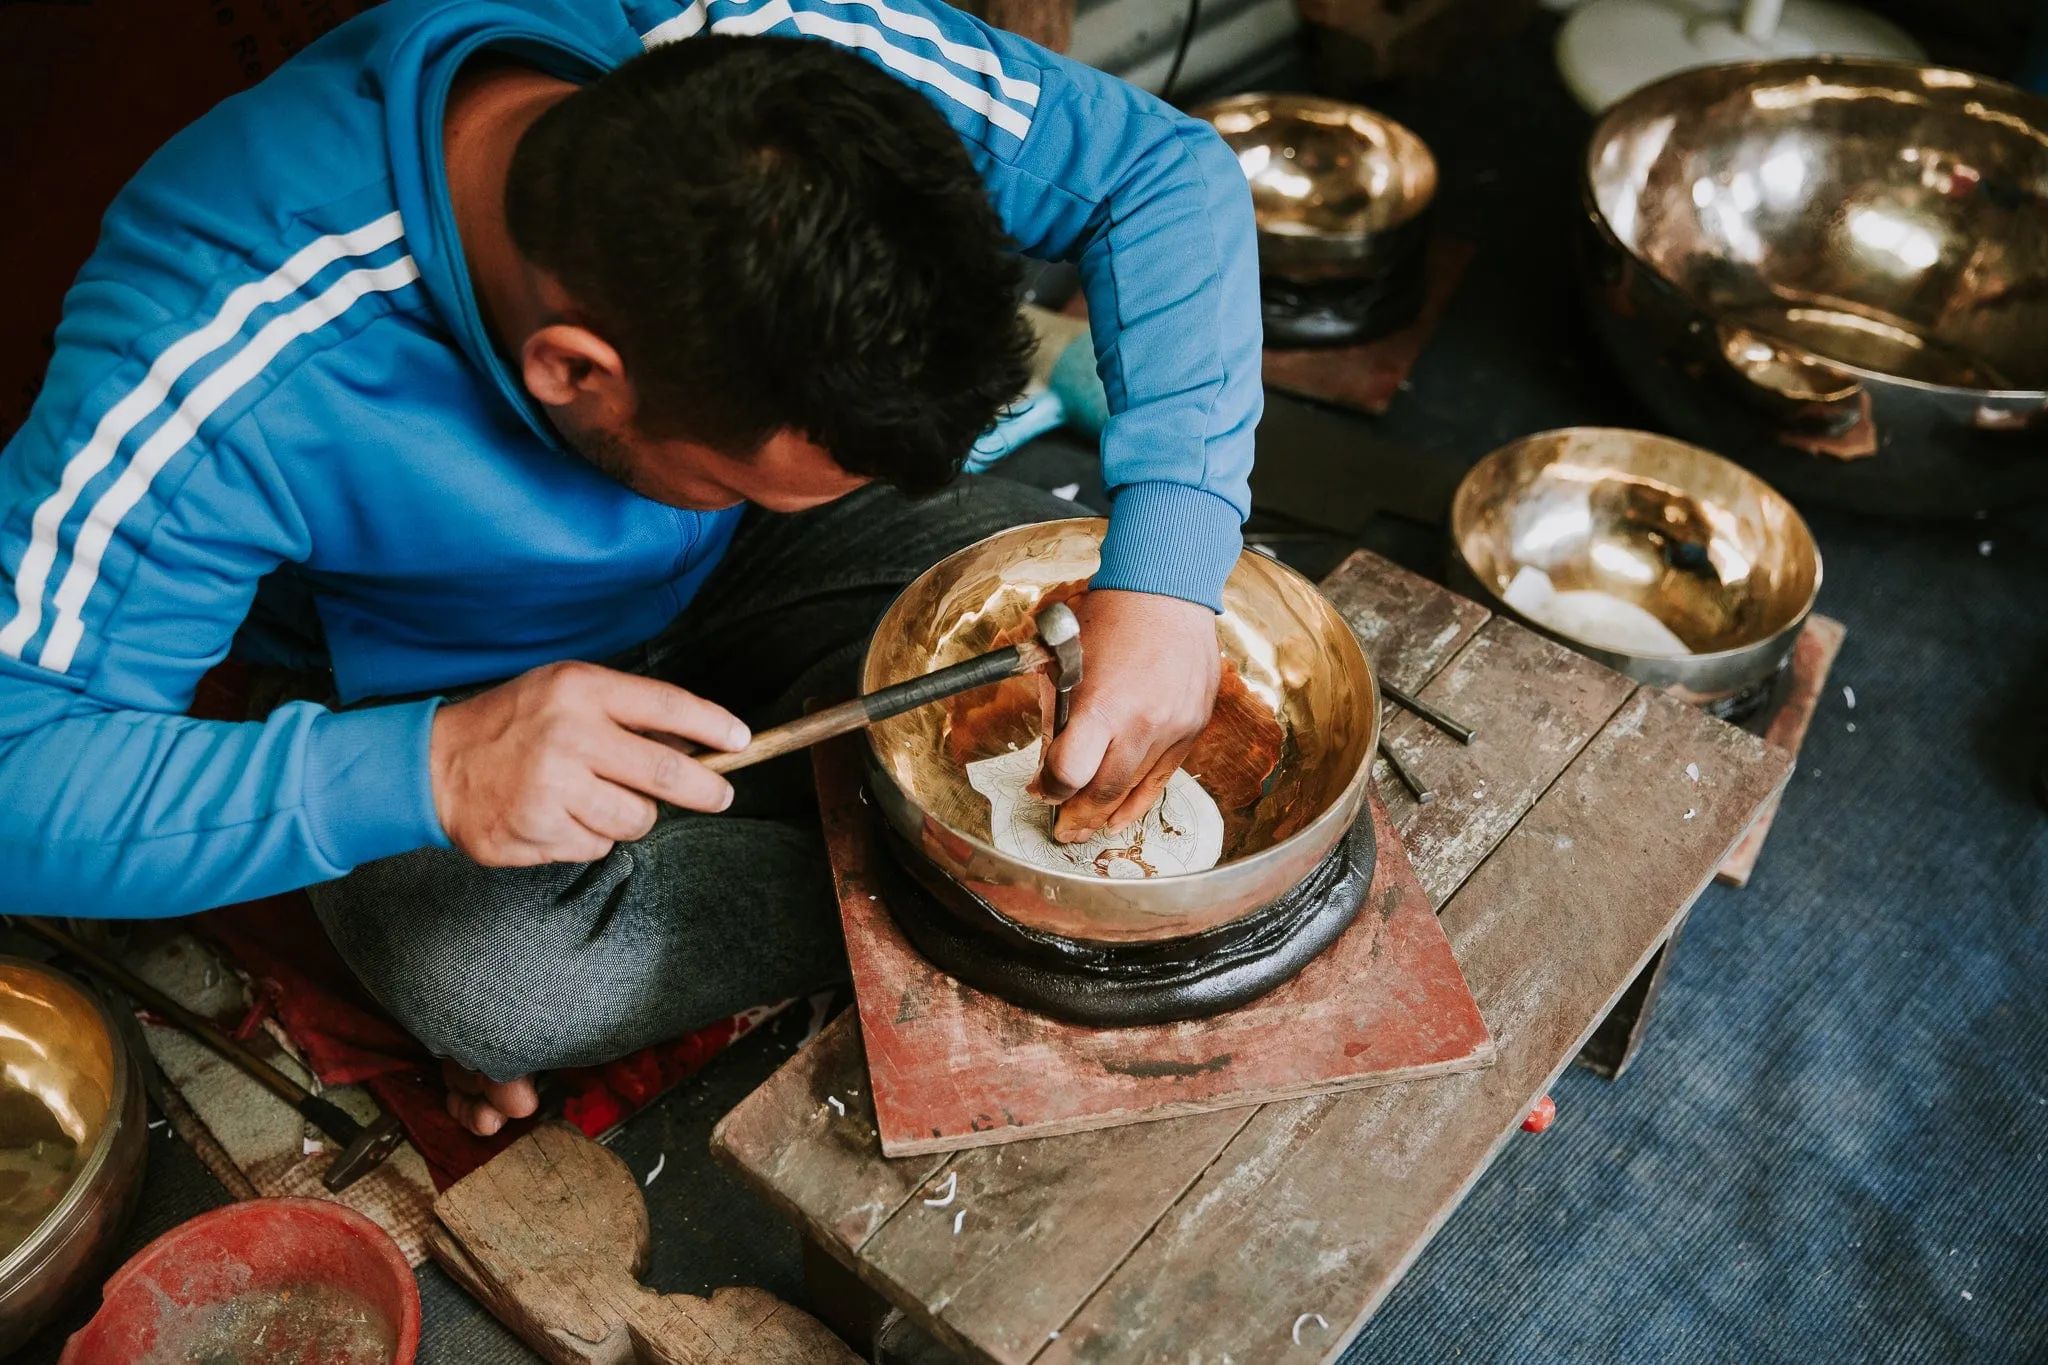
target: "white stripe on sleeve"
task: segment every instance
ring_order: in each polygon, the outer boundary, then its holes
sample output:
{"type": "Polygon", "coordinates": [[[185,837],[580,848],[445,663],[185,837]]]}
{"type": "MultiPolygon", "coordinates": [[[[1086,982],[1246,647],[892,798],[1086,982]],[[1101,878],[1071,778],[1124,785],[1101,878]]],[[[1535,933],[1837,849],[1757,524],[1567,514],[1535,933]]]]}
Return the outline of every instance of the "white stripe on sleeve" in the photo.
{"type": "Polygon", "coordinates": [[[59,614],[37,661],[42,667],[60,673],[68,670],[83,635],[82,610],[97,581],[103,555],[118,524],[145,495],[153,478],[196,434],[206,420],[267,366],[288,344],[335,320],[366,295],[400,289],[419,279],[420,271],[409,254],[384,266],[350,271],[313,299],[271,320],[238,352],[193,388],[174,413],[137,449],[123,472],[95,503],[78,534],[70,565],[53,600],[59,614]]]}
{"type": "Polygon", "coordinates": [[[57,556],[62,525],[87,484],[109,465],[123,440],[165,401],[173,384],[192,366],[234,338],[256,308],[284,300],[334,262],[378,250],[404,235],[399,213],[392,212],[348,233],[323,236],[304,247],[266,277],[234,289],[208,323],[169,346],[152,365],[140,383],[103,415],[86,444],[67,461],[57,489],[39,505],[32,518],[30,543],[15,574],[15,614],[0,633],[0,652],[17,660],[42,623],[42,596],[57,556]]]}
{"type": "MultiPolygon", "coordinates": [[[[963,80],[945,65],[894,46],[881,31],[871,26],[835,19],[808,9],[793,14],[796,27],[805,34],[873,52],[887,66],[905,76],[929,86],[991,123],[1021,140],[1028,135],[1032,122],[1025,114],[993,97],[987,90],[963,80]]],[[[786,0],[774,0],[769,8],[787,9],[786,0]]]]}
{"type": "Polygon", "coordinates": [[[741,36],[758,35],[779,24],[793,19],[795,15],[786,0],[770,0],[770,2],[748,12],[724,15],[712,21],[711,30],[716,33],[741,36]]]}
{"type": "Polygon", "coordinates": [[[693,36],[707,26],[707,14],[705,0],[693,0],[681,13],[657,25],[640,36],[644,47],[649,49],[693,36]]]}
{"type": "Polygon", "coordinates": [[[954,42],[946,38],[936,23],[926,17],[892,9],[876,0],[825,0],[828,4],[868,9],[890,30],[934,44],[944,57],[958,66],[994,78],[1006,97],[1035,108],[1041,91],[1037,85],[1008,75],[994,52],[984,48],[954,42]]]}

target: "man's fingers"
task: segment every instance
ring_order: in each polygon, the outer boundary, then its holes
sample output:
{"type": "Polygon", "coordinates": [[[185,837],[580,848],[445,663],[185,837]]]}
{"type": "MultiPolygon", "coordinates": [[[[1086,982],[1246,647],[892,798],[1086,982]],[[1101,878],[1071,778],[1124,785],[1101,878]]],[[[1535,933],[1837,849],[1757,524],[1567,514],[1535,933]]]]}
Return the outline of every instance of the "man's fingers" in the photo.
{"type": "Polygon", "coordinates": [[[715,813],[730,806],[734,792],[729,782],[691,757],[658,740],[620,730],[592,758],[592,770],[609,781],[685,809],[715,813]]]}
{"type": "Polygon", "coordinates": [[[1069,800],[1095,779],[1111,742],[1113,732],[1110,727],[1097,721],[1091,713],[1085,712],[1049,745],[1038,781],[1039,794],[1048,802],[1058,805],[1069,800]]]}
{"type": "Polygon", "coordinates": [[[614,782],[592,775],[572,798],[569,811],[585,829],[613,843],[636,841],[645,836],[654,826],[658,812],[654,802],[647,797],[614,782]]]}
{"type": "Polygon", "coordinates": [[[1107,823],[1111,829],[1121,829],[1143,818],[1160,799],[1175,771],[1180,767],[1193,744],[1183,743],[1169,749],[1166,754],[1155,762],[1151,770],[1108,818],[1107,823]]]}
{"type": "Polygon", "coordinates": [[[677,736],[721,750],[734,751],[745,747],[751,737],[748,727],[725,708],[678,687],[651,678],[605,670],[591,670],[600,676],[594,687],[599,705],[615,722],[630,729],[677,736]]]}
{"type": "Polygon", "coordinates": [[[1062,805],[1055,822],[1055,837],[1063,842],[1081,842],[1105,826],[1147,769],[1146,761],[1150,756],[1142,747],[1119,740],[1110,745],[1093,777],[1081,791],[1062,805]]]}

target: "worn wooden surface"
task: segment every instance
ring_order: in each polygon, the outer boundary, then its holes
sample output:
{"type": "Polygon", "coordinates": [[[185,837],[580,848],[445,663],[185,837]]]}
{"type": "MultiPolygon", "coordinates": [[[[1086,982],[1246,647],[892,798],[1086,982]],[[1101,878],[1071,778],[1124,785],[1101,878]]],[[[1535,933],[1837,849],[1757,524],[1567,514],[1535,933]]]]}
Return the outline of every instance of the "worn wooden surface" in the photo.
{"type": "Polygon", "coordinates": [[[555,1365],[742,1365],[855,1365],[859,1358],[817,1320],[760,1289],[726,1287],[707,1298],[660,1294],[639,1284],[650,1246],[648,1216],[638,1183],[617,1155],[564,1124],[540,1125],[439,1197],[430,1245],[436,1260],[533,1349],[555,1365]]]}
{"type": "Polygon", "coordinates": [[[861,744],[840,739],[813,750],[822,816],[838,892],[882,1150],[893,1157],[958,1150],[1470,1069],[1491,1059],[1491,1042],[1427,897],[1384,810],[1378,812],[1379,851],[1365,909],[1340,940],[1291,981],[1239,1009],[1214,1017],[1146,1027],[1099,1029],[1054,1020],[964,985],[930,964],[907,943],[880,897],[875,862],[885,856],[860,791],[861,744]]]}
{"type": "Polygon", "coordinates": [[[1270,388],[1380,416],[1388,410],[1442,317],[1475,250],[1469,242],[1433,237],[1426,245],[1422,266],[1426,274],[1426,295],[1415,320],[1399,331],[1356,346],[1301,348],[1266,348],[1263,360],[1263,379],[1270,388]]]}
{"type": "MultiPolygon", "coordinates": [[[[1465,816],[1493,832],[1469,841],[1455,828],[1416,825],[1404,840],[1423,884],[1453,885],[1440,917],[1498,1045],[1497,1064],[1483,1071],[1259,1107],[1236,1132],[1222,1131],[1245,1111],[1061,1137],[962,1154],[922,1172],[975,1193],[959,1235],[966,1239],[978,1206],[991,1226],[969,1255],[953,1258],[953,1233],[923,1201],[941,1188],[924,1179],[876,1218],[877,1186],[900,1187],[873,1137],[819,1125],[820,1077],[860,1085],[857,1039],[842,1023],[747,1102],[744,1147],[726,1158],[876,1289],[970,1359],[997,1361],[1334,1359],[1676,924],[1791,767],[1784,751],[1660,695],[1584,671],[1579,661],[1546,655],[1532,635],[1380,560],[1360,554],[1343,565],[1324,587],[1391,680],[1507,743],[1540,710],[1553,757],[1478,770],[1465,816]],[[818,1191],[825,1168],[874,1183],[853,1192],[818,1191]],[[1029,1160],[1032,1178],[1012,1183],[1010,1163],[1029,1160]]],[[[1429,761],[1436,741],[1416,735],[1414,753],[1429,761]]]]}
{"type": "Polygon", "coordinates": [[[1361,641],[1380,679],[1413,695],[1472,638],[1491,615],[1485,607],[1376,556],[1360,551],[1347,558],[1322,584],[1322,590],[1361,641]]]}
{"type": "Polygon", "coordinates": [[[1264,1109],[1037,1359],[1181,1361],[1228,1351],[1237,1362],[1276,1359],[1290,1352],[1292,1325],[1301,1313],[1320,1312],[1333,1328],[1316,1353],[1329,1360],[1365,1319],[1641,967],[1789,768],[1759,741],[1656,693],[1641,689],[1445,907],[1443,918],[1501,1049],[1493,1069],[1422,1084],[1264,1109]],[[1628,800],[1630,818],[1617,818],[1617,797],[1628,800]],[[1691,782],[1684,767],[1697,762],[1703,777],[1691,782]]]}
{"type": "MultiPolygon", "coordinates": [[[[1797,757],[1826,689],[1829,675],[1846,635],[1846,626],[1830,617],[1811,615],[1795,646],[1789,667],[1793,676],[1787,697],[1764,729],[1764,738],[1797,757]]],[[[1773,796],[1718,871],[1718,881],[1741,888],[1752,875],[1777,812],[1779,799],[1773,796]]]]}

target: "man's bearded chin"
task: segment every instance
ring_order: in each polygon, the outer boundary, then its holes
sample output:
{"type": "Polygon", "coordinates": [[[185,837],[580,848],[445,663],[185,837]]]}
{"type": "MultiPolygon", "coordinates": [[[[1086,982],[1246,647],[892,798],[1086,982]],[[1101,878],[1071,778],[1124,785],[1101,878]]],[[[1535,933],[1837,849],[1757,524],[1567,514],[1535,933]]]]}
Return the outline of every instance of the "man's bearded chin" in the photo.
{"type": "Polygon", "coordinates": [[[564,440],[578,454],[605,475],[631,491],[648,497],[647,491],[636,482],[636,465],[624,440],[610,430],[592,427],[573,431],[558,429],[564,440]]]}

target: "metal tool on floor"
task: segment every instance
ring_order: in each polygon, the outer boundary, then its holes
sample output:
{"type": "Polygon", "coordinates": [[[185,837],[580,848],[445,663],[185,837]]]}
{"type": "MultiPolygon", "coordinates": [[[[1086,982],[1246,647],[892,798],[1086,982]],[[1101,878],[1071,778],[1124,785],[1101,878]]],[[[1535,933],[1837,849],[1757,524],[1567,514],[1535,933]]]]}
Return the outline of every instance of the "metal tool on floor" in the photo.
{"type": "Polygon", "coordinates": [[[1382,680],[1379,685],[1382,693],[1401,707],[1419,716],[1455,740],[1462,745],[1469,745],[1475,737],[1475,731],[1386,682],[1382,680]]]}
{"type": "Polygon", "coordinates": [[[214,1022],[189,1009],[127,969],[47,921],[24,917],[11,920],[16,927],[41,939],[81,963],[172,1024],[193,1035],[288,1104],[342,1148],[322,1178],[326,1189],[338,1193],[383,1163],[405,1137],[397,1116],[388,1114],[366,1126],[331,1101],[314,1094],[239,1043],[214,1022]]]}
{"type": "Polygon", "coordinates": [[[1402,783],[1408,787],[1418,804],[1428,804],[1434,800],[1434,794],[1408,766],[1393,748],[1388,744],[1383,736],[1380,741],[1378,748],[1402,783]]]}
{"type": "Polygon", "coordinates": [[[990,652],[810,714],[798,720],[760,732],[739,751],[699,755],[701,763],[715,772],[726,773],[773,759],[937,701],[1048,667],[1057,692],[1056,729],[1065,727],[1070,696],[1083,674],[1079,619],[1067,604],[1055,604],[1039,612],[1034,620],[1040,638],[990,652]]]}

